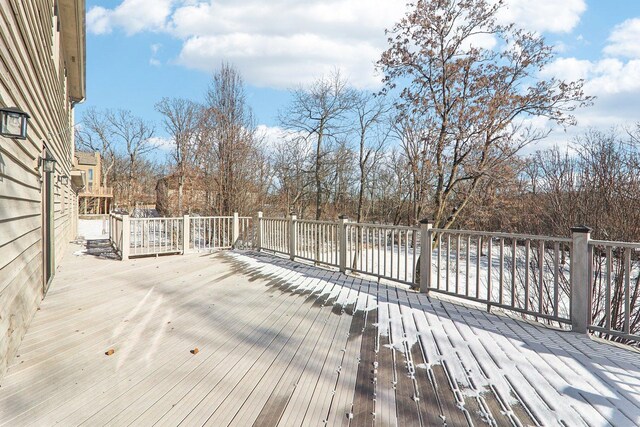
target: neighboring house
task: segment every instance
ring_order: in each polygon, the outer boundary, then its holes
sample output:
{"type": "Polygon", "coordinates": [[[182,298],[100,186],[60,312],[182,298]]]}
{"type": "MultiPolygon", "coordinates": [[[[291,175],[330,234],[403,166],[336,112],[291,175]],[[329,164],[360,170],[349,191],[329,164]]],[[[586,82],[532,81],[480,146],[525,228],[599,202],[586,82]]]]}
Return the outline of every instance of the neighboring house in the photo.
{"type": "Polygon", "coordinates": [[[85,98],[85,0],[42,0],[38,1],[0,1],[0,108],[14,107],[29,114],[27,138],[22,139],[0,136],[0,378],[5,373],[8,361],[12,359],[29,324],[47,290],[59,262],[69,241],[75,238],[77,226],[77,191],[84,185],[82,172],[73,171],[74,145],[74,105],[85,98]]]}
{"type": "Polygon", "coordinates": [[[211,205],[205,185],[205,177],[195,172],[188,172],[184,179],[182,203],[182,212],[179,208],[179,179],[178,175],[174,174],[166,176],[158,180],[156,187],[156,209],[161,216],[172,216],[186,214],[197,213],[202,214],[206,213],[211,205]]]}
{"type": "Polygon", "coordinates": [[[75,151],[75,168],[85,173],[86,185],[79,191],[79,215],[85,215],[106,214],[110,213],[113,199],[113,189],[110,187],[102,187],[102,161],[99,152],[87,152],[75,151]]]}

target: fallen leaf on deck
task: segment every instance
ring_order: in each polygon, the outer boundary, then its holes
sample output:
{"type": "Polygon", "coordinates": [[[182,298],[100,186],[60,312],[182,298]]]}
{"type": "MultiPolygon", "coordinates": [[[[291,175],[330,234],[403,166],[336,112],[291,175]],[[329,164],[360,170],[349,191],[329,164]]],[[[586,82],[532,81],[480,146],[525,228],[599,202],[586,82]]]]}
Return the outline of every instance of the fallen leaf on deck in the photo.
{"type": "Polygon", "coordinates": [[[110,349],[104,353],[106,354],[104,355],[110,356],[114,354],[115,352],[115,350],[114,349],[110,349]]]}
{"type": "Polygon", "coordinates": [[[196,354],[200,351],[199,350],[197,347],[192,350],[190,352],[195,355],[196,354]]]}

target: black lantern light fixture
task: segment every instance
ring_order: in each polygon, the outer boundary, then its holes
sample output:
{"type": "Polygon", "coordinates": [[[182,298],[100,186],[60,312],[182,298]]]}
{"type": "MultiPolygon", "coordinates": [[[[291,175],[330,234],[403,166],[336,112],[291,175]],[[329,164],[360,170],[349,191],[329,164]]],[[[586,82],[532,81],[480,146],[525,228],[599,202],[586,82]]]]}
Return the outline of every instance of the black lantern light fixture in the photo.
{"type": "Polygon", "coordinates": [[[66,175],[59,175],[57,178],[58,183],[59,183],[66,186],[69,182],[69,177],[66,175]]]}
{"type": "Polygon", "coordinates": [[[49,150],[45,149],[45,153],[44,157],[40,157],[40,161],[44,172],[47,173],[54,173],[55,171],[55,165],[57,162],[54,157],[50,154],[49,150]]]}
{"type": "Polygon", "coordinates": [[[26,139],[27,135],[27,123],[30,116],[25,112],[15,107],[0,107],[0,135],[10,138],[21,139],[26,139]]]}

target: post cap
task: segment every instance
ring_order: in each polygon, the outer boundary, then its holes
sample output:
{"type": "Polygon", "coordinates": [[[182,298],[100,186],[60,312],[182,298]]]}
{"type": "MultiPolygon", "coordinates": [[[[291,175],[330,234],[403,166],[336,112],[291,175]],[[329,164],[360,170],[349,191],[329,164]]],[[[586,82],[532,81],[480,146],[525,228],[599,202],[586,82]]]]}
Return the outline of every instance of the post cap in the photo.
{"type": "Polygon", "coordinates": [[[592,229],[591,228],[584,225],[579,225],[581,226],[575,226],[570,228],[571,232],[574,233],[588,233],[592,231],[592,229]]]}
{"type": "Polygon", "coordinates": [[[419,221],[420,224],[429,224],[433,225],[434,223],[434,222],[433,218],[429,217],[425,218],[424,218],[419,221]]]}
{"type": "Polygon", "coordinates": [[[348,216],[345,214],[341,214],[343,215],[339,215],[338,218],[342,220],[348,220],[348,216]]]}

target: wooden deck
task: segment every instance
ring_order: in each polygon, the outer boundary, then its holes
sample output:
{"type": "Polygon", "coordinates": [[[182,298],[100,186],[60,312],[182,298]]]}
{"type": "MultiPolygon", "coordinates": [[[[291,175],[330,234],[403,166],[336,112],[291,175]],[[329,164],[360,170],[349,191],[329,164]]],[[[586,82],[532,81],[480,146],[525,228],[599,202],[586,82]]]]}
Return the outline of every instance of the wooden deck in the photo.
{"type": "Polygon", "coordinates": [[[8,372],[0,384],[0,422],[4,425],[209,425],[358,426],[567,425],[640,425],[640,354],[568,332],[557,331],[390,286],[262,254],[247,252],[221,252],[210,255],[190,255],[117,261],[103,257],[67,255],[8,372]]]}

